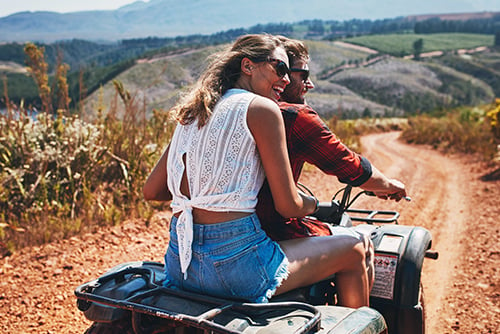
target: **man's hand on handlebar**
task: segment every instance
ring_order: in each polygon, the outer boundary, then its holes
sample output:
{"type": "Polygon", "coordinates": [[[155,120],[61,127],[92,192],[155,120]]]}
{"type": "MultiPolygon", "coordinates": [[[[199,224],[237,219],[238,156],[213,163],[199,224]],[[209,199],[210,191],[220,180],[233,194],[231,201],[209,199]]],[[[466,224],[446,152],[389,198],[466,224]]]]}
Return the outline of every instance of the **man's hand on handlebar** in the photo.
{"type": "Polygon", "coordinates": [[[410,202],[411,198],[407,196],[404,184],[400,181],[393,179],[389,179],[389,183],[385,189],[381,190],[373,191],[373,194],[379,198],[387,200],[387,199],[394,200],[398,202],[403,198],[410,202]]]}

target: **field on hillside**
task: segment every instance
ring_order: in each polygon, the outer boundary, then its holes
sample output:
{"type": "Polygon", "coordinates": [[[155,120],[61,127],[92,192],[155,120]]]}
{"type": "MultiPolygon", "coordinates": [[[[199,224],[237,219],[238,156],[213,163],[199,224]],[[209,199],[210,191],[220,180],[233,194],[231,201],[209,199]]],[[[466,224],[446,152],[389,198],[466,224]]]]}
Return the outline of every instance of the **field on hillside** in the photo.
{"type": "Polygon", "coordinates": [[[380,52],[399,56],[413,54],[414,50],[413,43],[419,39],[423,39],[423,48],[422,52],[441,51],[447,51],[463,49],[472,49],[481,46],[493,46],[494,42],[494,35],[488,35],[456,33],[420,34],[409,33],[407,34],[366,35],[357,37],[345,38],[345,42],[356,44],[374,49],[380,52]]]}

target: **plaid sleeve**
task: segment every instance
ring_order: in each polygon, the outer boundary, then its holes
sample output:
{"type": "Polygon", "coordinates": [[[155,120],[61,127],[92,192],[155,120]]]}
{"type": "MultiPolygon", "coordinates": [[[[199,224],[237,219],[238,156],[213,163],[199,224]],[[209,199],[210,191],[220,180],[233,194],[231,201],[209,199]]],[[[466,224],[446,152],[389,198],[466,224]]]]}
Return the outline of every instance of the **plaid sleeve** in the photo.
{"type": "Polygon", "coordinates": [[[307,106],[303,106],[297,113],[294,126],[291,135],[295,137],[293,141],[294,143],[293,150],[290,155],[300,157],[304,161],[316,166],[327,174],[336,176],[341,182],[357,186],[362,184],[371,177],[372,171],[370,162],[367,159],[352,151],[346,146],[336,137],[313,109],[307,106]]]}

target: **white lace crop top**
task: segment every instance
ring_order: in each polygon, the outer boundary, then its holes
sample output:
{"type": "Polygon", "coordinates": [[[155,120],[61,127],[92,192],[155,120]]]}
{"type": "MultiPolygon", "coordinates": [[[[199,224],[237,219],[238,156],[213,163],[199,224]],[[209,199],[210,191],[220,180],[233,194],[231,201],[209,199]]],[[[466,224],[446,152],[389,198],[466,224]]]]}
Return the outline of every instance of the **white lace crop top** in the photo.
{"type": "Polygon", "coordinates": [[[193,236],[193,224],[192,207],[213,211],[225,211],[254,212],[257,201],[257,195],[263,183],[264,177],[264,172],[254,139],[247,125],[247,117],[248,106],[256,94],[240,89],[229,89],[217,103],[206,125],[199,129],[197,122],[186,125],[178,124],[171,140],[167,165],[167,185],[173,196],[171,206],[174,213],[180,213],[177,223],[176,231],[178,239],[181,269],[187,279],[187,269],[191,260],[191,247],[193,236]],[[186,168],[191,198],[188,198],[181,193],[180,188],[183,173],[186,168]],[[182,160],[185,154],[186,166],[182,160]]]}

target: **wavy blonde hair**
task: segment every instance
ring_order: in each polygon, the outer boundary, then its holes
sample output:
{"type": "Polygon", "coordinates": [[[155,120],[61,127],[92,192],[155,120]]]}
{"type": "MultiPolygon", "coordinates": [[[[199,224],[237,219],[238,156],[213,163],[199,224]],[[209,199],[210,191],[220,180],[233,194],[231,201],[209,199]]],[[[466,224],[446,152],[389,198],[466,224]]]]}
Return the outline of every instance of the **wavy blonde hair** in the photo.
{"type": "Polygon", "coordinates": [[[205,125],[209,118],[215,105],[222,95],[229,89],[234,87],[241,74],[241,62],[245,57],[255,61],[265,59],[270,56],[277,47],[284,47],[283,43],[278,37],[267,34],[252,34],[241,36],[226,50],[216,54],[191,91],[180,100],[172,109],[173,116],[183,125],[192,123],[197,119],[199,128],[205,125]]]}

